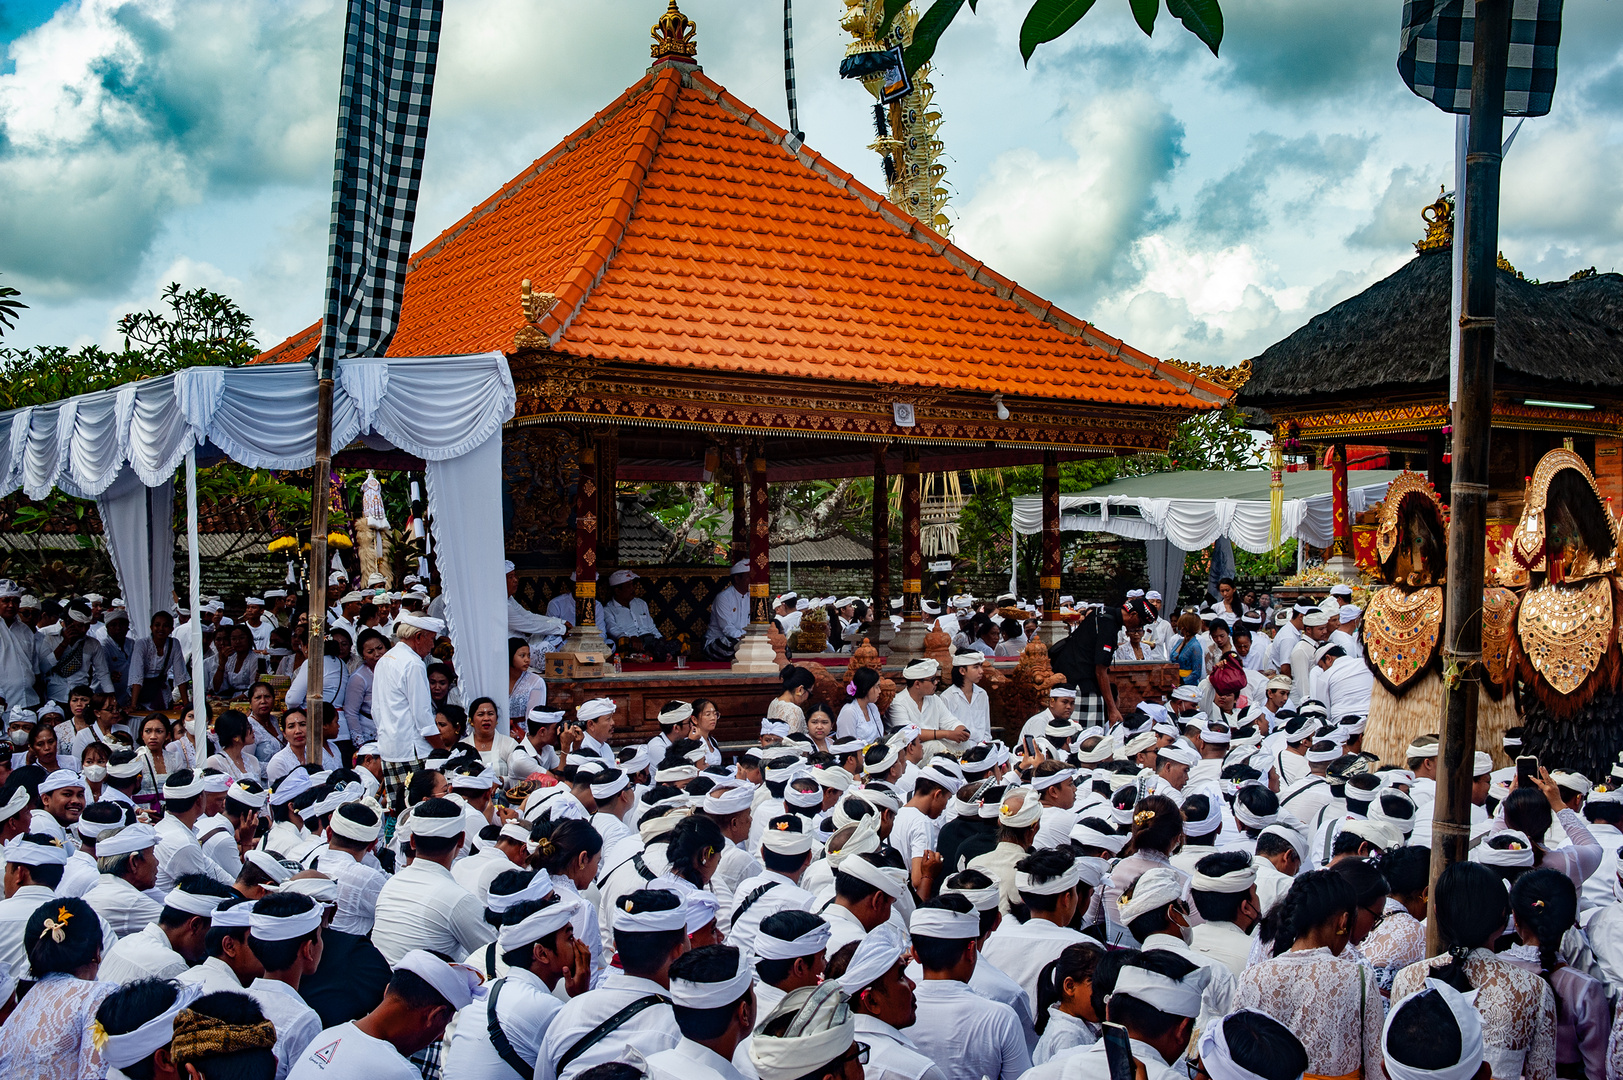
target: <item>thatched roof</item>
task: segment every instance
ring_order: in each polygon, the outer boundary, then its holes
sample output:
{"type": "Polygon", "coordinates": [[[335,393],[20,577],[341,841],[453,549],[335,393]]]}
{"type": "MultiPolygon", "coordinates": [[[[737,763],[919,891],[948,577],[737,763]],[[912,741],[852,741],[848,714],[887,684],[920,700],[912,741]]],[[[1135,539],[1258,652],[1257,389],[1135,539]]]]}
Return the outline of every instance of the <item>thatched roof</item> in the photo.
{"type": "MultiPolygon", "coordinates": [[[[1350,393],[1391,393],[1445,386],[1449,368],[1451,259],[1448,247],[1420,254],[1387,278],[1325,312],[1251,361],[1253,374],[1238,396],[1238,405],[1259,407],[1316,397],[1345,397],[1350,393]]],[[[1498,276],[1495,384],[1550,393],[1561,387],[1623,389],[1623,275],[1608,273],[1559,282],[1535,283],[1501,269],[1498,276]]]]}

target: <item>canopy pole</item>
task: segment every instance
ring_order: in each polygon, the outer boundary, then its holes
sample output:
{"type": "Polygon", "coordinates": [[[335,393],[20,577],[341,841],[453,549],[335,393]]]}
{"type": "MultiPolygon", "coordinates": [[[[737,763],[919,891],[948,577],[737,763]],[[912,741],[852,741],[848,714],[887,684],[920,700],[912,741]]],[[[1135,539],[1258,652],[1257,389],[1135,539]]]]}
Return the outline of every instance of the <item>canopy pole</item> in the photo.
{"type": "Polygon", "coordinates": [[[324,653],[327,571],[327,526],[331,462],[331,430],[333,383],[330,370],[325,370],[318,382],[318,401],[315,462],[313,467],[309,572],[309,632],[306,667],[307,683],[306,695],[307,717],[306,761],[320,767],[324,746],[324,709],[310,709],[312,702],[325,702],[324,653]]]}
{"type": "Polygon", "coordinates": [[[201,595],[196,450],[195,444],[187,453],[185,463],[187,498],[187,519],[191,644],[191,668],[193,723],[195,758],[199,768],[207,756],[207,729],[208,723],[201,621],[201,595]]]}

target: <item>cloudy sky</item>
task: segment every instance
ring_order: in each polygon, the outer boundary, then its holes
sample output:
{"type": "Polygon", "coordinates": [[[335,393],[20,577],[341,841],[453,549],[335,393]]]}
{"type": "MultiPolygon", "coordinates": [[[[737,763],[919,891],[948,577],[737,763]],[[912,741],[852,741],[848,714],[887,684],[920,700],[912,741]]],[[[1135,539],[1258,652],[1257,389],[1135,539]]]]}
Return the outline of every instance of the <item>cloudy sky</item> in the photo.
{"type": "MultiPolygon", "coordinates": [[[[1418,213],[1452,177],[1453,120],[1408,93],[1394,70],[1401,0],[1224,0],[1228,29],[1219,60],[1165,16],[1153,41],[1132,26],[1124,0],[1103,0],[1075,31],[1021,67],[1016,33],[1028,0],[984,0],[945,37],[934,72],[957,243],[1004,273],[1150,353],[1211,363],[1237,363],[1403,263],[1423,230],[1418,213]]],[[[342,22],[340,0],[0,0],[0,281],[23,289],[30,307],[10,344],[114,342],[118,315],[154,305],[167,281],[228,292],[254,316],[265,346],[317,318],[324,265],[342,22]]],[[[419,244],[462,215],[644,73],[648,30],[664,0],[448,0],[417,236],[419,244]]],[[[1623,2],[1569,0],[1555,112],[1527,123],[1507,160],[1501,246],[1520,270],[1543,279],[1623,265],[1623,2]]],[[[880,188],[866,91],[837,79],[844,0],[795,0],[801,121],[810,145],[880,188]]],[[[710,76],[781,123],[785,121],[778,0],[682,0],[699,25],[699,59],[710,76]]]]}

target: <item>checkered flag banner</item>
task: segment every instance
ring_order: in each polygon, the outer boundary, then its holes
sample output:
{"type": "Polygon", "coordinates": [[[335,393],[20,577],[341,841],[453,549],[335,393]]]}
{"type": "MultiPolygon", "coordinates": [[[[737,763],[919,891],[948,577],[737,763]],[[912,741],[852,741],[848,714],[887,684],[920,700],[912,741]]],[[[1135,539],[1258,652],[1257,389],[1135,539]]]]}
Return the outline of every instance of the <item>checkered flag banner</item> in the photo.
{"type": "Polygon", "coordinates": [[[319,372],[329,375],[339,357],[383,355],[395,331],[402,299],[427,133],[441,22],[443,0],[349,0],[339,105],[326,303],[319,360],[319,372]]]}
{"type": "MultiPolygon", "coordinates": [[[[1470,114],[1472,56],[1474,37],[1475,0],[1405,0],[1398,70],[1405,83],[1417,95],[1449,113],[1470,114]]],[[[1556,80],[1563,0],[1513,0],[1504,113],[1510,116],[1543,116],[1550,112],[1556,80]]]]}

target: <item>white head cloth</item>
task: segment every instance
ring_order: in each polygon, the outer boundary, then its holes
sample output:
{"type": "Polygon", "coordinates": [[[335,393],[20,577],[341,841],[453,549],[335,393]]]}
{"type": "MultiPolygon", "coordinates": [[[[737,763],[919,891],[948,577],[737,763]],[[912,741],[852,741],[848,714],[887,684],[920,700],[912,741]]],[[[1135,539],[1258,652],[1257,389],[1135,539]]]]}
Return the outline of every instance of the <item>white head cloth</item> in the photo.
{"type": "Polygon", "coordinates": [[[316,901],[308,910],[283,916],[276,916],[260,912],[258,903],[254,904],[255,909],[250,916],[250,936],[265,941],[285,941],[297,939],[316,930],[322,923],[324,905],[316,901]]]}
{"type": "MultiPolygon", "coordinates": [[[[904,935],[894,922],[886,921],[864,937],[849,961],[845,973],[836,981],[842,992],[853,997],[889,972],[909,947],[904,935]]],[[[978,936],[978,917],[966,916],[976,921],[976,929],[971,936],[978,936]]]]}
{"type": "Polygon", "coordinates": [[[965,913],[956,912],[945,908],[917,907],[909,918],[910,933],[916,937],[946,940],[965,940],[978,938],[980,934],[980,915],[975,910],[965,913]]]}
{"type": "Polygon", "coordinates": [[[719,816],[726,816],[750,810],[757,785],[741,780],[728,780],[717,785],[703,796],[702,809],[704,813],[719,816]]]}
{"type": "Polygon", "coordinates": [[[175,1000],[165,1011],[134,1030],[123,1034],[107,1036],[100,1049],[100,1055],[103,1063],[121,1071],[148,1059],[158,1050],[172,1042],[174,1022],[179,1012],[187,1008],[205,992],[202,983],[173,983],[177,991],[175,1000]]]}
{"type": "Polygon", "coordinates": [[[1120,970],[1112,996],[1121,995],[1130,996],[1164,1013],[1193,1018],[1200,1014],[1203,992],[1211,977],[1210,969],[1198,966],[1181,980],[1175,980],[1141,967],[1123,966],[1120,970]]]}
{"type": "Polygon", "coordinates": [[[1391,1009],[1383,1026],[1382,1039],[1383,1062],[1387,1076],[1394,1080],[1468,1080],[1476,1074],[1484,1059],[1486,1050],[1480,1014],[1475,1004],[1476,992],[1466,995],[1439,980],[1427,978],[1423,991],[1406,999],[1391,1009]],[[1401,1011],[1427,993],[1439,994],[1451,1013],[1458,1028],[1462,1056],[1451,1068],[1427,1070],[1405,1065],[1393,1057],[1389,1041],[1393,1023],[1401,1011]]]}
{"type": "Polygon", "coordinates": [[[1246,892],[1256,883],[1257,871],[1254,864],[1217,876],[1208,876],[1196,869],[1190,886],[1192,891],[1228,894],[1246,892]]]}
{"type": "Polygon", "coordinates": [[[215,910],[227,897],[191,893],[180,886],[175,886],[164,896],[163,907],[209,919],[215,910]]]}
{"type": "Polygon", "coordinates": [[[1130,897],[1124,897],[1119,905],[1119,923],[1126,925],[1145,913],[1162,908],[1181,898],[1184,891],[1182,875],[1172,867],[1152,867],[1141,875],[1134,886],[1130,897]]]}
{"type": "Polygon", "coordinates": [[[855,1017],[850,1011],[838,980],[829,980],[816,987],[805,987],[789,993],[761,1026],[766,1027],[775,1018],[786,1015],[793,1016],[783,1036],[774,1037],[763,1034],[759,1028],[750,1041],[749,1058],[761,1080],[796,1080],[834,1061],[849,1051],[855,1039],[856,1029],[855,1017]]]}
{"type": "Polygon", "coordinates": [[[862,855],[853,854],[845,858],[838,867],[839,872],[848,874],[878,889],[894,900],[901,896],[904,884],[903,871],[877,866],[869,861],[862,855]]]}
{"type": "Polygon", "coordinates": [[[1246,1069],[1234,1061],[1226,1040],[1223,1026],[1228,1017],[1250,1012],[1263,1017],[1267,1015],[1256,1010],[1241,1009],[1224,1016],[1215,1016],[1208,1023],[1201,1035],[1198,1044],[1199,1057],[1205,1072],[1213,1080],[1265,1080],[1261,1076],[1246,1069]]]}
{"type": "MultiPolygon", "coordinates": [[[[764,928],[758,933],[753,943],[753,950],[756,958],[766,960],[787,960],[810,956],[823,952],[831,936],[831,927],[825,922],[820,922],[816,927],[794,940],[784,940],[767,933],[764,928]]],[[[877,931],[891,924],[886,922],[877,931]]]]}
{"type": "Polygon", "coordinates": [[[697,982],[676,978],[670,980],[671,999],[674,1005],[697,1009],[719,1009],[730,1005],[742,998],[754,983],[754,973],[741,950],[737,956],[737,966],[732,977],[718,982],[697,982]]]}
{"type": "Polygon", "coordinates": [[[534,943],[567,925],[580,913],[580,902],[561,898],[560,901],[545,907],[515,924],[503,926],[498,935],[498,950],[505,953],[534,943]]]}
{"type": "Polygon", "coordinates": [[[578,720],[583,723],[610,715],[615,712],[617,708],[613,699],[604,697],[589,700],[579,705],[576,711],[578,720]]]}
{"type": "Polygon", "coordinates": [[[486,905],[489,910],[498,914],[503,914],[522,903],[544,899],[555,890],[548,872],[543,869],[538,869],[527,884],[517,892],[506,894],[489,894],[486,905]]]}
{"type": "Polygon", "coordinates": [[[1025,828],[1035,823],[1040,819],[1042,812],[1041,800],[1036,790],[1028,786],[1019,786],[1008,791],[999,805],[998,818],[1000,824],[1010,828],[1025,828]],[[1010,807],[1017,795],[1023,799],[1017,810],[1010,807]]]}
{"type": "Polygon", "coordinates": [[[9,864],[39,866],[65,865],[68,857],[67,849],[59,843],[42,844],[29,841],[23,836],[18,836],[4,845],[5,862],[9,864]]]}
{"type": "Polygon", "coordinates": [[[468,965],[447,963],[426,950],[416,949],[406,953],[394,967],[395,970],[405,970],[417,975],[431,986],[456,1010],[464,1009],[475,1000],[482,1000],[487,992],[480,973],[468,965]]]}
{"type": "Polygon", "coordinates": [[[676,906],[668,910],[637,912],[630,910],[634,905],[630,897],[619,900],[614,922],[616,932],[652,933],[686,929],[686,917],[680,895],[676,906]]]}
{"type": "Polygon", "coordinates": [[[1078,886],[1082,876],[1082,867],[1073,861],[1072,866],[1061,875],[1039,882],[1023,871],[1016,870],[1015,881],[1016,892],[1034,895],[1058,895],[1078,886]]]}
{"type": "Polygon", "coordinates": [[[1534,865],[1534,852],[1531,844],[1525,834],[1515,830],[1506,829],[1494,835],[1510,838],[1511,846],[1503,848],[1491,846],[1486,840],[1480,843],[1471,851],[1470,858],[1487,866],[1502,868],[1515,868],[1530,867],[1534,865]]]}

